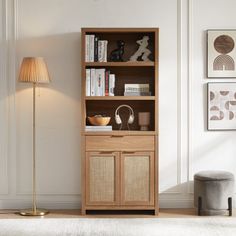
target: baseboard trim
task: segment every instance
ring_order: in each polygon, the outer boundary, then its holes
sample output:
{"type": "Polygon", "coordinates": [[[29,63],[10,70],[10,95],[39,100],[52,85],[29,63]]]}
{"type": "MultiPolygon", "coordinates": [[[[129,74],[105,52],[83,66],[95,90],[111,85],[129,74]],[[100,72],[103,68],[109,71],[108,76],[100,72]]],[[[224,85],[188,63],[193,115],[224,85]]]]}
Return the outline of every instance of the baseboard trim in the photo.
{"type": "Polygon", "coordinates": [[[193,199],[160,199],[159,202],[160,208],[193,208],[193,199]]]}
{"type": "MultiPolygon", "coordinates": [[[[41,200],[37,202],[37,206],[42,208],[51,209],[80,209],[81,207],[81,201],[80,199],[60,200],[55,200],[52,199],[48,200],[41,200]]],[[[193,200],[191,199],[166,199],[162,198],[164,199],[160,199],[160,208],[193,208],[193,200]]],[[[24,200],[6,199],[4,200],[0,200],[0,209],[20,209],[29,208],[33,205],[31,200],[24,200]]]]}
{"type": "MultiPolygon", "coordinates": [[[[46,201],[38,201],[37,203],[37,207],[41,208],[52,209],[80,209],[81,207],[81,201],[79,200],[70,200],[66,201],[56,200],[57,201],[52,200],[48,200],[46,201]]],[[[31,208],[32,204],[32,201],[26,200],[0,200],[0,209],[20,209],[31,208]]]]}

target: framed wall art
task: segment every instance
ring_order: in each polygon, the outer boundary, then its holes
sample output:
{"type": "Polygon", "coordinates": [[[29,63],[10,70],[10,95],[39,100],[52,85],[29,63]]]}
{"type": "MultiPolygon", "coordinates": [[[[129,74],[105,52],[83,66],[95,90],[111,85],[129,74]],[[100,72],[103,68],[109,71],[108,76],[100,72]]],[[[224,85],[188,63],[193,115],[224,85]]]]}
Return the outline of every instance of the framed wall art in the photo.
{"type": "Polygon", "coordinates": [[[236,130],[236,83],[226,82],[227,83],[222,83],[218,82],[220,83],[208,83],[208,130],[236,130]]]}
{"type": "Polygon", "coordinates": [[[223,77],[229,78],[236,77],[236,30],[208,30],[207,33],[207,47],[208,55],[207,76],[209,77],[213,77],[218,78],[216,77],[225,78],[223,77]]]}

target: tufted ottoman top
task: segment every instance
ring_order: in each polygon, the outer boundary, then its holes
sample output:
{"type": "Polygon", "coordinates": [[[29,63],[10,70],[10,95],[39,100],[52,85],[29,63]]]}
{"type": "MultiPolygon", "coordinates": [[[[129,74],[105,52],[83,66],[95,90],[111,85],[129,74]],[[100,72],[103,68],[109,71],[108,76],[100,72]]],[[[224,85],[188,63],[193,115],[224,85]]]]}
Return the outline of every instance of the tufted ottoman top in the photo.
{"type": "Polygon", "coordinates": [[[212,170],[208,171],[201,171],[197,173],[194,175],[194,179],[202,181],[213,181],[230,180],[234,180],[234,175],[232,173],[225,171],[212,170]]]}

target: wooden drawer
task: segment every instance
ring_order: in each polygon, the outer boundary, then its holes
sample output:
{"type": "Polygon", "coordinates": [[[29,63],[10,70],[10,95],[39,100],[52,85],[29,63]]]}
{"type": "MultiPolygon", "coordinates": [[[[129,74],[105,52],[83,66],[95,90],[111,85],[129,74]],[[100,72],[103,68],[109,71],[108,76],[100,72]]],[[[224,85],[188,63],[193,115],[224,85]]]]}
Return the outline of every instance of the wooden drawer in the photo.
{"type": "Polygon", "coordinates": [[[154,151],[155,141],[155,137],[153,136],[87,136],[86,139],[86,151],[94,151],[103,150],[108,151],[106,150],[117,151],[123,151],[123,150],[127,151],[131,150],[140,151],[154,151]]]}

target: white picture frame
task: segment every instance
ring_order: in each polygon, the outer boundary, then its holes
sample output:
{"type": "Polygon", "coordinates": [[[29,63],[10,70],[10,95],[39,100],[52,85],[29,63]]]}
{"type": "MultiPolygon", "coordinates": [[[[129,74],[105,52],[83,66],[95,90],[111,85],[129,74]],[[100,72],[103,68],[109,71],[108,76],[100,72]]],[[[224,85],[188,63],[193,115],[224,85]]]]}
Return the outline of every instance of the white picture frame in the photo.
{"type": "Polygon", "coordinates": [[[208,83],[207,85],[208,89],[208,130],[236,130],[236,83],[230,82],[218,82],[214,83],[208,83]]]}
{"type": "Polygon", "coordinates": [[[236,30],[208,30],[207,33],[207,77],[210,78],[236,78],[236,30]]]}

